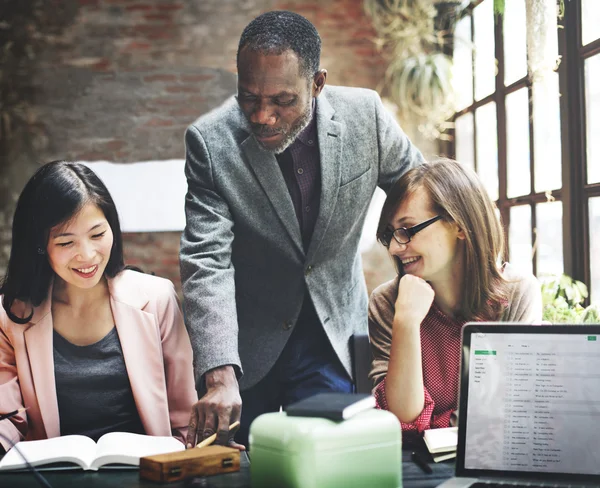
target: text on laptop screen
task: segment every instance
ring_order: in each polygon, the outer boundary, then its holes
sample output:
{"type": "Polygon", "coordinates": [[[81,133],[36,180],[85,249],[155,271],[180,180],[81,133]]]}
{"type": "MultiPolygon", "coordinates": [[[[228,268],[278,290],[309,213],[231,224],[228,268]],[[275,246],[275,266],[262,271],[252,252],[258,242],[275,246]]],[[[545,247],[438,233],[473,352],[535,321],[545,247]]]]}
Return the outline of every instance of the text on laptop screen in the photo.
{"type": "Polygon", "coordinates": [[[469,355],[467,418],[465,442],[465,469],[592,474],[600,474],[598,428],[600,421],[600,336],[577,334],[506,334],[485,332],[472,334],[469,355]]]}

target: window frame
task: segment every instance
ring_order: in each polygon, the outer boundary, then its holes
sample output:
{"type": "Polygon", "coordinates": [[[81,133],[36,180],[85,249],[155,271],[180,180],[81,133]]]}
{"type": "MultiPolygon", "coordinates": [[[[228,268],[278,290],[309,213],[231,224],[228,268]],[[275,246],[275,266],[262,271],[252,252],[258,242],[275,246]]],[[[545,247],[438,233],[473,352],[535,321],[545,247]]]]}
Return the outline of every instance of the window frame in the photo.
{"type": "MultiPolygon", "coordinates": [[[[558,68],[560,97],[559,104],[560,112],[562,187],[551,192],[553,200],[562,202],[563,272],[591,287],[589,208],[589,198],[600,197],[600,183],[587,184],[586,117],[584,68],[585,60],[600,53],[600,39],[596,39],[585,46],[581,45],[582,24],[581,0],[565,2],[564,17],[558,21],[558,50],[561,60],[558,68]]],[[[499,198],[496,202],[504,225],[507,255],[510,260],[509,237],[510,211],[513,206],[529,205],[531,209],[531,242],[535,247],[537,222],[537,204],[549,201],[545,192],[535,192],[535,147],[532,98],[532,84],[527,75],[504,86],[504,61],[503,15],[496,15],[494,23],[495,54],[498,69],[495,80],[495,91],[481,100],[476,101],[456,113],[453,120],[469,112],[473,113],[473,151],[475,168],[478,168],[476,145],[478,130],[474,114],[477,109],[490,102],[495,102],[497,113],[498,167],[499,198]],[[507,198],[507,159],[506,96],[522,88],[527,88],[529,112],[530,194],[512,198],[507,198]]],[[[466,14],[471,16],[471,40],[474,36],[475,24],[472,10],[484,0],[478,0],[471,3],[466,14]]],[[[456,156],[454,141],[441,146],[442,152],[456,156]]],[[[533,273],[537,275],[537,257],[534,253],[532,260],[533,273]]],[[[475,75],[471,77],[475,94],[475,75]]],[[[473,67],[475,71],[475,57],[472,53],[473,67]]]]}
{"type": "Polygon", "coordinates": [[[587,184],[586,118],[585,83],[584,69],[585,60],[600,53],[600,38],[584,46],[581,45],[582,17],[581,0],[565,2],[565,12],[562,24],[564,28],[559,30],[559,54],[563,57],[559,69],[560,91],[567,96],[561,97],[561,120],[567,122],[562,124],[563,158],[563,188],[565,192],[567,205],[564,209],[563,220],[563,228],[565,256],[565,272],[591,286],[589,226],[589,198],[600,196],[600,183],[587,184]]]}

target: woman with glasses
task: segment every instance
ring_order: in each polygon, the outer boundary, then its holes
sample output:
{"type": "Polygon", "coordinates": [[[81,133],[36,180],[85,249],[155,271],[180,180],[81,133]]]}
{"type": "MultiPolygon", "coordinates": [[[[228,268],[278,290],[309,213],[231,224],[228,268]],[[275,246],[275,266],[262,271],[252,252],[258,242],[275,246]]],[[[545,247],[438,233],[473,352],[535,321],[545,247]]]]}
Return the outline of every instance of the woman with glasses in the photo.
{"type": "Polygon", "coordinates": [[[380,408],[388,409],[400,419],[405,441],[417,438],[425,429],[448,427],[454,419],[457,406],[460,357],[461,327],[469,321],[541,322],[542,310],[540,286],[533,275],[519,273],[502,259],[504,255],[504,235],[494,205],[478,177],[470,168],[451,160],[440,160],[419,166],[404,174],[391,189],[383,206],[377,232],[378,240],[387,248],[398,270],[398,277],[378,287],[371,296],[369,308],[369,331],[374,359],[370,376],[375,385],[374,393],[380,408]]]}

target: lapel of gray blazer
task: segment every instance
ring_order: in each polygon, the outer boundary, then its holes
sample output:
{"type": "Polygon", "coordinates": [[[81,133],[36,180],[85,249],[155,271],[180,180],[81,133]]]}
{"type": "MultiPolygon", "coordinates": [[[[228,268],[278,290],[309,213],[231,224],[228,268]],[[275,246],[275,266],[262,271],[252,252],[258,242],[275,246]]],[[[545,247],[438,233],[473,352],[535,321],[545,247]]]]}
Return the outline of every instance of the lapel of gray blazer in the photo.
{"type": "Polygon", "coordinates": [[[307,254],[306,260],[309,264],[317,252],[331,219],[338,195],[341,170],[341,154],[344,134],[343,125],[339,122],[332,120],[335,111],[326,98],[323,92],[317,99],[317,126],[320,156],[321,178],[321,192],[319,212],[307,254]]]}
{"type": "Polygon", "coordinates": [[[290,195],[276,158],[274,154],[264,150],[260,146],[253,136],[249,135],[247,139],[242,142],[241,146],[255,175],[275,210],[281,222],[285,228],[299,253],[303,256],[304,252],[299,224],[297,218],[290,195]]]}

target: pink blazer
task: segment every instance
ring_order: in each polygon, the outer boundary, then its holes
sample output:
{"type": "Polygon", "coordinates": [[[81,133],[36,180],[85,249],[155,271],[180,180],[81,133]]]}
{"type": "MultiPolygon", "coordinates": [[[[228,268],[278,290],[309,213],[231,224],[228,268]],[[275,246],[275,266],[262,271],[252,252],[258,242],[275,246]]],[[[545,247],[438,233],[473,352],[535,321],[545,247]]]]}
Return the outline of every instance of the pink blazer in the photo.
{"type": "MultiPolygon", "coordinates": [[[[197,401],[193,372],[191,344],[186,330],[173,284],[165,279],[133,271],[125,270],[109,281],[110,302],[134,398],[144,429],[148,435],[165,436],[173,435],[184,443],[192,405],[197,401]]],[[[35,308],[34,315],[29,323],[22,325],[13,323],[0,306],[0,413],[10,412],[24,406],[29,408],[23,414],[0,422],[0,434],[14,441],[42,439],[60,436],[60,424],[55,384],[53,354],[53,326],[50,299],[46,299],[40,306],[35,308]]],[[[0,437],[0,442],[7,451],[10,445],[0,437]]]]}

